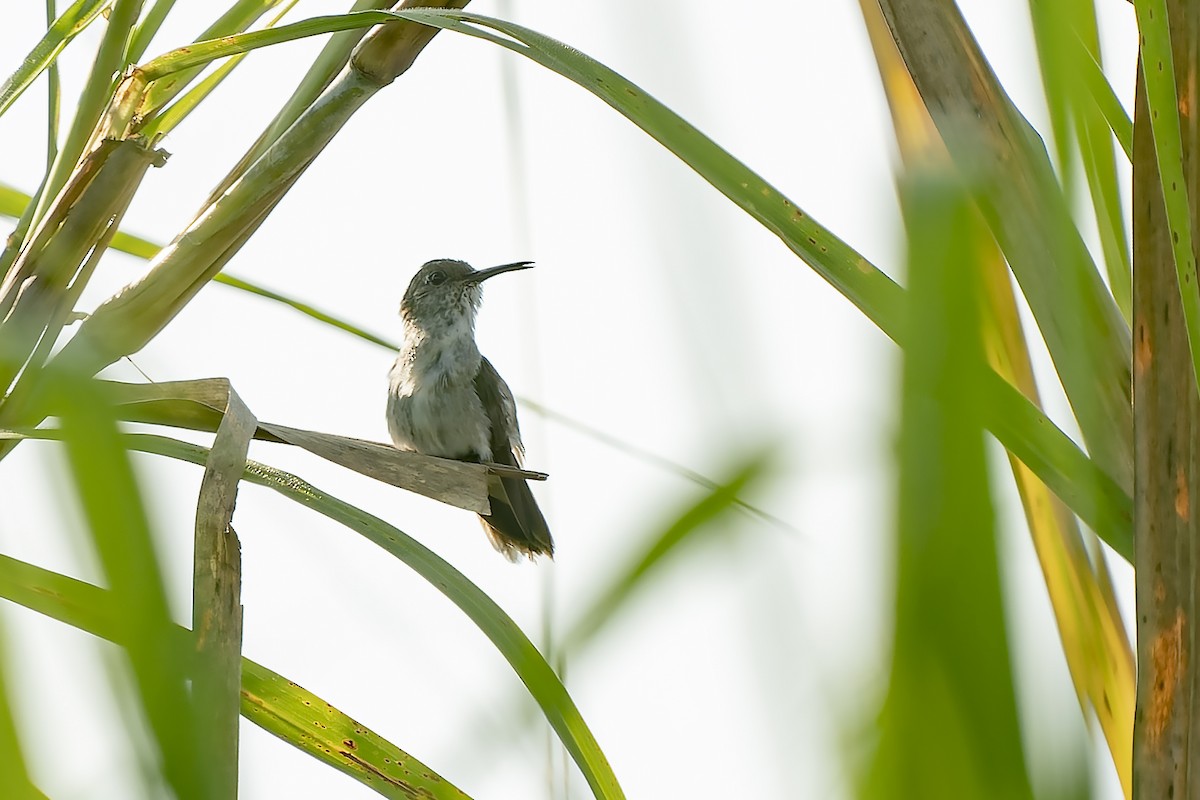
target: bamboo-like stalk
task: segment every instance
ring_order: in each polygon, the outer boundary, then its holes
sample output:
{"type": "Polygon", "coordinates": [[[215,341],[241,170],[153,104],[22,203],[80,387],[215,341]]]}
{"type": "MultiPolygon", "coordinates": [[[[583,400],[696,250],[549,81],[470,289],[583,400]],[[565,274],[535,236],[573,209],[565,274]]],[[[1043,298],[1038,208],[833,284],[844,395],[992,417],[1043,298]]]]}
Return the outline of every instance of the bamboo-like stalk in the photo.
{"type": "MultiPolygon", "coordinates": [[[[1197,592],[1200,549],[1200,405],[1180,296],[1181,284],[1175,271],[1174,243],[1164,201],[1144,80],[1139,68],[1134,128],[1134,382],[1136,491],[1135,514],[1138,679],[1134,739],[1134,797],[1200,797],[1200,714],[1195,702],[1200,672],[1195,650],[1200,597],[1197,592]]],[[[1185,191],[1193,199],[1200,197],[1200,131],[1194,111],[1199,98],[1195,78],[1197,51],[1200,46],[1200,23],[1194,3],[1170,2],[1169,9],[1175,80],[1184,158],[1185,191]]],[[[1196,202],[1191,203],[1190,229],[1197,230],[1196,202]]],[[[1181,287],[1195,293],[1195,285],[1181,287]]]]}
{"type": "Polygon", "coordinates": [[[139,138],[120,141],[107,141],[90,153],[64,188],[10,270],[0,290],[0,338],[5,344],[0,368],[0,394],[6,393],[41,341],[53,344],[63,326],[74,299],[79,295],[107,241],[116,232],[115,221],[119,221],[150,166],[163,163],[164,155],[139,138]]]}

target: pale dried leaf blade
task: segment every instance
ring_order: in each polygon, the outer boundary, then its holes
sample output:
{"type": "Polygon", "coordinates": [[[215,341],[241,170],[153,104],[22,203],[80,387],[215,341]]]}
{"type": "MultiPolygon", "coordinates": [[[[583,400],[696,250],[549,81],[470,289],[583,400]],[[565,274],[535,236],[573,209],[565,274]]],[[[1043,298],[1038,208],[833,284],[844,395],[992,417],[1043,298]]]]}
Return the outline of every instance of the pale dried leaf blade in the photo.
{"type": "Polygon", "coordinates": [[[389,445],[293,428],[264,422],[259,426],[288,443],[359,473],[455,506],[479,513],[489,513],[490,507],[487,498],[487,478],[489,470],[486,466],[427,456],[413,452],[399,450],[389,445]]]}
{"type": "MultiPolygon", "coordinates": [[[[254,434],[256,439],[290,444],[369,477],[475,513],[488,513],[490,509],[487,490],[488,466],[440,458],[399,450],[390,445],[259,421],[254,434]]],[[[107,382],[123,419],[209,431],[216,431],[229,395],[229,381],[223,377],[197,380],[150,384],[107,382]]],[[[519,476],[529,479],[545,478],[541,473],[522,471],[519,476]]]]}
{"type": "Polygon", "coordinates": [[[242,629],[240,542],[231,524],[239,484],[246,467],[249,444],[258,422],[236,392],[227,383],[226,405],[207,459],[198,498],[195,528],[192,622],[197,653],[193,690],[201,726],[201,741],[212,789],[224,796],[236,796],[237,776],[242,629]]]}

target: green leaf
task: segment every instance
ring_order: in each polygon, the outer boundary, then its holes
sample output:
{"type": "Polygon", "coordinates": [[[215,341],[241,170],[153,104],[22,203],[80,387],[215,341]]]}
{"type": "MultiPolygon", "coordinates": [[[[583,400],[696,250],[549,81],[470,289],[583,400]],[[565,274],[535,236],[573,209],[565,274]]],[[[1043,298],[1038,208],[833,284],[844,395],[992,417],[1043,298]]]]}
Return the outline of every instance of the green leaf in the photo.
{"type": "Polygon", "coordinates": [[[1129,161],[1133,161],[1133,123],[1104,74],[1100,66],[1092,57],[1082,61],[1082,71],[1081,76],[1088,88],[1096,108],[1102,115],[1129,161]]]}
{"type": "Polygon", "coordinates": [[[563,650],[569,656],[593,640],[598,632],[609,624],[637,592],[685,549],[696,544],[704,532],[717,533],[713,524],[736,505],[739,496],[763,479],[770,466],[770,452],[755,452],[735,468],[730,477],[720,483],[676,518],[656,537],[650,540],[644,551],[634,556],[628,564],[618,570],[610,583],[580,616],[563,640],[563,650]]]}
{"type": "Polygon", "coordinates": [[[58,17],[35,46],[26,56],[15,72],[0,86],[0,117],[4,114],[12,104],[39,75],[51,66],[68,43],[92,22],[111,4],[113,0],[77,0],[58,17]]]}
{"type": "MultiPolygon", "coordinates": [[[[536,32],[505,21],[459,11],[407,10],[396,12],[398,16],[490,41],[535,61],[586,88],[639,126],[781,239],[897,343],[904,345],[902,323],[905,300],[904,291],[854,250],[818,224],[780,193],[685,121],[618,74],[576,50],[536,32]],[[501,37],[484,28],[504,33],[501,37]]],[[[1004,380],[981,364],[975,369],[990,388],[986,394],[987,424],[1003,445],[1038,473],[1039,477],[1126,559],[1132,558],[1130,525],[1132,502],[1126,487],[1085,455],[1058,427],[1004,380]]]]}
{"type": "Polygon", "coordinates": [[[1083,241],[1040,136],[1009,98],[987,61],[957,5],[936,0],[878,0],[909,71],[959,173],[969,182],[976,202],[1000,246],[1036,320],[1092,459],[1128,493],[1133,491],[1133,451],[1129,329],[1083,241]]]}
{"type": "MultiPolygon", "coordinates": [[[[1113,93],[1099,65],[1100,52],[1095,8],[1091,0],[1066,0],[1062,3],[1031,0],[1030,6],[1046,95],[1051,112],[1060,171],[1064,175],[1065,195],[1072,196],[1075,190],[1069,169],[1074,164],[1073,153],[1078,152],[1088,183],[1111,292],[1128,325],[1132,315],[1132,281],[1130,260],[1109,124],[1099,103],[1106,102],[1113,93]]],[[[1132,135],[1132,127],[1126,116],[1127,134],[1132,135]]]]}
{"type": "Polygon", "coordinates": [[[95,381],[62,374],[50,377],[49,392],[58,398],[68,461],[94,545],[120,614],[116,619],[142,709],[157,748],[167,782],[179,798],[203,798],[207,778],[196,759],[196,720],[187,691],[187,671],[175,638],[160,566],[138,487],[113,409],[95,381]]]}
{"type": "Polygon", "coordinates": [[[899,462],[895,641],[889,689],[879,721],[879,743],[861,796],[875,800],[922,797],[1033,798],[1022,749],[1008,649],[979,397],[986,389],[971,367],[983,354],[978,316],[978,242],[987,235],[957,177],[921,172],[907,180],[901,191],[909,244],[910,283],[914,309],[904,367],[899,462]]]}
{"type": "Polygon", "coordinates": [[[145,63],[140,69],[148,82],[157,81],[177,73],[203,66],[217,59],[248,52],[255,49],[324,34],[370,27],[395,20],[397,15],[381,11],[363,11],[337,15],[320,16],[272,29],[238,34],[200,42],[174,49],[145,63]]]}
{"type": "Polygon", "coordinates": [[[706,181],[767,228],[861,310],[891,338],[898,338],[904,292],[894,281],[725,150],[632,82],[581,52],[537,32],[504,20],[453,10],[410,9],[395,12],[396,16],[489,41],[522,55],[571,80],[604,101],[689,165],[706,181]],[[499,37],[487,28],[505,34],[499,37]]]}
{"type": "MultiPolygon", "coordinates": [[[[227,38],[241,33],[272,8],[283,3],[283,7],[265,27],[270,28],[280,21],[298,0],[239,0],[197,38],[197,42],[227,38]]],[[[223,64],[183,98],[166,111],[152,118],[143,130],[144,136],[164,135],[176,126],[241,63],[242,58],[234,58],[223,64]]],[[[148,116],[150,109],[160,109],[184,90],[204,70],[202,65],[174,75],[147,88],[147,95],[141,102],[148,116]]],[[[131,56],[135,53],[139,59],[148,41],[144,40],[131,44],[131,56]]],[[[148,30],[140,27],[136,35],[143,38],[148,30]]],[[[145,24],[152,22],[148,16],[145,24]]]]}
{"type": "Polygon", "coordinates": [[[469,800],[467,795],[431,769],[373,731],[343,713],[316,695],[253,661],[243,658],[241,678],[241,713],[247,719],[286,742],[361,782],[384,797],[405,800],[424,798],[431,800],[469,800]]]}
{"type": "MultiPolygon", "coordinates": [[[[409,800],[421,796],[433,800],[465,800],[467,796],[420,761],[302,687],[251,660],[241,658],[240,711],[244,717],[275,736],[393,800],[409,800]]],[[[119,610],[110,591],[0,555],[0,597],[96,636],[124,645],[119,610]]],[[[193,648],[192,632],[177,626],[173,629],[174,643],[182,654],[193,648]]],[[[53,432],[41,432],[38,436],[53,436],[53,432]]]]}
{"type": "Polygon", "coordinates": [[[47,800],[31,781],[25,763],[15,720],[10,702],[10,693],[6,678],[6,668],[8,653],[1,635],[0,638],[0,796],[14,800],[47,800]]]}
{"type": "MultiPolygon", "coordinates": [[[[605,800],[625,797],[604,755],[559,678],[521,630],[495,602],[454,567],[404,533],[381,520],[322,491],[296,476],[254,461],[248,462],[244,480],[269,488],[348,527],[401,560],[455,603],[495,645],[524,683],[580,769],[596,797],[605,800]]],[[[123,438],[129,449],[162,455],[202,466],[209,452],[201,446],[149,434],[133,434],[123,438]]],[[[0,432],[0,438],[59,438],[55,431],[0,432]]],[[[83,613],[94,620],[97,610],[91,607],[83,613]]]]}

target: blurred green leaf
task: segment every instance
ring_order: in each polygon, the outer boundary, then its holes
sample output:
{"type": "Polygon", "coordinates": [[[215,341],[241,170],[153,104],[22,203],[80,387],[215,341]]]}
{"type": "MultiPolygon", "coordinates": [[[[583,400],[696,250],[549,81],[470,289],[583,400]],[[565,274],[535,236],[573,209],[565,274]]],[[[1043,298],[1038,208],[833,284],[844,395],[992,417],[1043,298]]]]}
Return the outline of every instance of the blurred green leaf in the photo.
{"type": "Polygon", "coordinates": [[[46,800],[45,795],[34,786],[27,771],[15,720],[10,702],[10,696],[6,678],[8,649],[4,645],[2,633],[0,630],[0,796],[9,800],[46,800]]]}
{"type": "Polygon", "coordinates": [[[1092,57],[1082,60],[1082,77],[1089,90],[1093,101],[1105,120],[1128,160],[1133,162],[1133,124],[1128,113],[1122,105],[1100,66],[1092,57]]]}
{"type": "Polygon", "coordinates": [[[732,474],[684,511],[656,536],[649,537],[644,551],[636,555],[624,566],[617,569],[608,585],[581,615],[563,639],[563,651],[568,656],[582,649],[626,607],[632,598],[658,575],[665,566],[680,557],[685,551],[698,545],[700,539],[723,531],[722,527],[715,524],[730,510],[736,506],[738,497],[769,475],[771,451],[758,451],[746,458],[732,470],[732,474]]]}
{"type": "Polygon", "coordinates": [[[909,245],[910,290],[914,308],[904,368],[899,460],[895,639],[890,684],[880,719],[880,742],[864,784],[864,798],[1033,798],[1022,749],[1006,634],[981,418],[978,413],[984,388],[970,367],[982,355],[974,262],[985,233],[977,222],[976,209],[956,178],[929,170],[906,178],[901,191],[909,245]]]}
{"type": "Polygon", "coordinates": [[[196,722],[187,691],[187,670],[176,645],[161,571],[139,490],[117,422],[116,414],[95,380],[58,374],[48,389],[60,399],[62,431],[70,468],[94,544],[117,607],[123,611],[116,619],[140,702],[162,762],[165,779],[179,798],[204,797],[207,777],[196,760],[196,722]]]}
{"type": "MultiPolygon", "coordinates": [[[[435,800],[463,800],[467,796],[421,762],[299,685],[248,659],[241,658],[241,715],[280,739],[357,780],[387,798],[410,800],[419,797],[435,800]]],[[[115,605],[112,593],[96,586],[0,555],[0,597],[109,641],[124,645],[120,608],[115,605]]],[[[192,650],[194,642],[192,632],[177,626],[173,628],[174,646],[184,655],[192,650]]]]}
{"type": "MultiPolygon", "coordinates": [[[[1064,653],[1083,713],[1094,713],[1102,729],[1123,787],[1129,787],[1135,688],[1134,658],[1101,553],[1090,559],[1084,543],[1096,540],[1092,534],[1082,532],[1074,515],[1023,462],[1010,452],[1009,460],[1058,627],[1064,653]]],[[[975,262],[980,268],[985,350],[994,370],[1040,407],[1038,389],[1008,267],[995,242],[980,242],[975,262]]],[[[903,164],[909,168],[949,163],[949,157],[874,0],[860,0],[887,95],[903,164]]],[[[1113,529],[1130,549],[1132,518],[1112,520],[1113,529]]]]}

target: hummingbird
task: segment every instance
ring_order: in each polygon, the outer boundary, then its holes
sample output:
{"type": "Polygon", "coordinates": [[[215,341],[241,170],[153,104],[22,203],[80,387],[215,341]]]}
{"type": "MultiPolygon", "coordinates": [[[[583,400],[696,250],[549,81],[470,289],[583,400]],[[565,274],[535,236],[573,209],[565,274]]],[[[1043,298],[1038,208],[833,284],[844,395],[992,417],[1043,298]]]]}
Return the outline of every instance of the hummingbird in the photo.
{"type": "MultiPolygon", "coordinates": [[[[524,454],[512,392],[490,362],[481,355],[475,340],[475,319],[482,300],[482,282],[502,273],[531,268],[534,262],[523,261],[477,270],[460,260],[439,259],[426,262],[412,278],[399,307],[404,339],[389,375],[387,414],[388,429],[395,447],[428,455],[479,463],[491,462],[520,468],[524,454]]],[[[539,555],[553,556],[553,542],[545,520],[524,478],[502,476],[489,481],[490,513],[479,517],[492,545],[511,561],[539,555]]]]}

